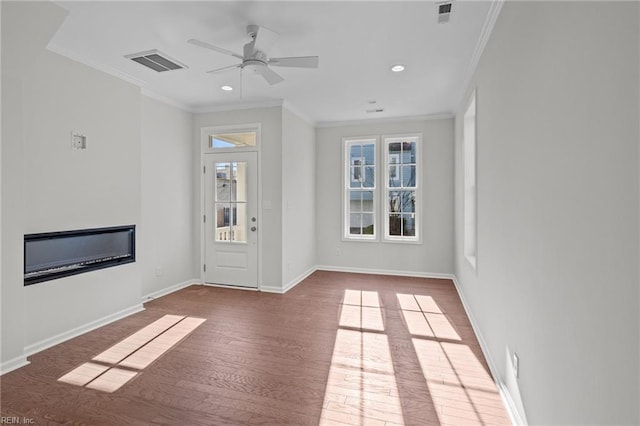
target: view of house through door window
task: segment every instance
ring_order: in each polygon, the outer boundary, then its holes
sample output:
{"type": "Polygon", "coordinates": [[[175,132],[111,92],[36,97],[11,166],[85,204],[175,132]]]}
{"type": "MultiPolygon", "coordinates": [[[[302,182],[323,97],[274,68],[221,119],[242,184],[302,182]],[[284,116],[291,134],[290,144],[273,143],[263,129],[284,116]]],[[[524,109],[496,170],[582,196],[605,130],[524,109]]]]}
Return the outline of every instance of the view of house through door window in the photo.
{"type": "Polygon", "coordinates": [[[215,199],[216,203],[215,208],[216,221],[215,232],[215,241],[239,242],[246,243],[247,239],[247,211],[246,207],[247,199],[247,182],[246,178],[247,162],[221,162],[215,164],[215,199]]]}

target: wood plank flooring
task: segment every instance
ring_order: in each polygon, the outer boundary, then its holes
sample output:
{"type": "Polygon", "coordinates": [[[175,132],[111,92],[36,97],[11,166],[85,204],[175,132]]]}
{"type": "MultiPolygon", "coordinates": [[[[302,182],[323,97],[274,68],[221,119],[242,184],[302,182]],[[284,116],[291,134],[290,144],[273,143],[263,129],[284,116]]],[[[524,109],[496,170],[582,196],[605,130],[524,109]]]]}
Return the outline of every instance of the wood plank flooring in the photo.
{"type": "Polygon", "coordinates": [[[139,425],[148,424],[179,425],[468,425],[509,424],[509,420],[469,322],[451,281],[430,279],[353,274],[318,271],[284,295],[194,285],[146,304],[146,310],[29,357],[32,364],[0,377],[0,415],[33,419],[35,424],[139,425]],[[63,376],[108,349],[167,314],[206,319],[201,325],[113,393],[58,381],[63,376]]]}

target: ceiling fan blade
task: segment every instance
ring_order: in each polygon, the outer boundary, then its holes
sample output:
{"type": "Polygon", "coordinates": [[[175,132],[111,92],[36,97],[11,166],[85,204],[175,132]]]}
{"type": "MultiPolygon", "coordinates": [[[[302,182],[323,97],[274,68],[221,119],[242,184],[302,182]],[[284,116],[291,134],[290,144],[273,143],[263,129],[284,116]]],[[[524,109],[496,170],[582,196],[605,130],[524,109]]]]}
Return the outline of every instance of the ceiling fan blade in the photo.
{"type": "Polygon", "coordinates": [[[258,27],[256,32],[254,44],[254,48],[263,52],[266,52],[275,42],[278,38],[279,34],[271,30],[264,27],[258,27]]]}
{"type": "Polygon", "coordinates": [[[274,85],[284,81],[284,78],[266,66],[262,66],[256,69],[256,70],[270,85],[274,85]]]}
{"type": "Polygon", "coordinates": [[[309,68],[318,68],[319,58],[318,56],[307,56],[305,57],[292,57],[274,58],[270,58],[268,62],[270,66],[292,67],[309,68]]]}
{"type": "Polygon", "coordinates": [[[212,70],[205,72],[208,74],[218,73],[241,67],[241,64],[235,64],[237,65],[233,65],[220,68],[212,70]]]}
{"type": "Polygon", "coordinates": [[[240,55],[230,51],[210,44],[196,39],[190,39],[189,38],[188,43],[204,48],[208,49],[224,54],[228,55],[233,56],[242,60],[243,59],[245,59],[240,55]]]}

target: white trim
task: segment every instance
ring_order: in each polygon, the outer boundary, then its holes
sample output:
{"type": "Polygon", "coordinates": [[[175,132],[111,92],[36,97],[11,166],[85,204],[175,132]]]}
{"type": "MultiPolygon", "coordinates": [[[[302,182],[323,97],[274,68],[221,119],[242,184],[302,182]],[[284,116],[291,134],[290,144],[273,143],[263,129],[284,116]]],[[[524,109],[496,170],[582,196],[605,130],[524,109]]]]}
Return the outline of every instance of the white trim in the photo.
{"type": "Polygon", "coordinates": [[[316,266],[313,266],[301,274],[297,277],[293,279],[286,284],[284,286],[281,291],[282,294],[284,294],[303,281],[312,274],[316,271],[316,266]]]}
{"type": "Polygon", "coordinates": [[[342,272],[363,274],[382,275],[425,278],[453,280],[454,278],[453,274],[428,272],[408,271],[389,270],[362,268],[350,267],[323,265],[316,266],[316,270],[323,271],[342,272]]]}
{"type": "Polygon", "coordinates": [[[232,102],[221,104],[215,104],[203,107],[193,109],[193,113],[206,113],[217,112],[232,111],[263,108],[276,107],[282,107],[283,103],[283,99],[274,99],[270,100],[247,102],[232,102]]]}
{"type": "Polygon", "coordinates": [[[284,292],[281,287],[272,286],[268,286],[262,285],[259,290],[259,291],[268,293],[283,294],[284,292]]]}
{"type": "Polygon", "coordinates": [[[316,126],[316,122],[310,117],[304,113],[298,108],[289,101],[283,99],[282,107],[287,110],[291,113],[304,121],[311,126],[314,127],[316,126]]]}
{"type": "Polygon", "coordinates": [[[137,304],[130,307],[110,315],[103,317],[67,331],[27,346],[24,349],[24,355],[29,356],[46,349],[106,325],[144,310],[145,309],[142,304],[137,304]]]}
{"type": "Polygon", "coordinates": [[[528,425],[526,419],[521,416],[508,389],[502,381],[499,374],[494,361],[489,351],[486,343],[467,303],[456,276],[452,274],[452,280],[459,297],[461,301],[466,314],[470,321],[472,328],[481,348],[481,350],[486,360],[493,378],[511,421],[515,425],[528,425]]]}
{"type": "Polygon", "coordinates": [[[83,64],[89,67],[125,81],[139,87],[144,87],[147,82],[139,79],[128,74],[100,63],[95,62],[87,58],[53,43],[49,43],[47,47],[48,50],[79,63],[83,64]]]}
{"type": "Polygon", "coordinates": [[[258,291],[259,289],[255,287],[246,287],[238,286],[226,285],[222,284],[208,283],[205,282],[201,285],[205,286],[222,288],[238,290],[253,291],[258,291]]]}
{"type": "Polygon", "coordinates": [[[462,82],[459,86],[463,92],[458,97],[458,99],[462,100],[472,79],[476,72],[482,55],[492,32],[505,0],[492,0],[491,4],[484,23],[465,76],[462,82]]]}
{"type": "Polygon", "coordinates": [[[25,355],[22,355],[1,363],[0,366],[0,376],[5,374],[9,372],[30,364],[25,355]]]}
{"type": "Polygon", "coordinates": [[[187,105],[181,103],[162,95],[143,87],[141,89],[141,95],[155,100],[182,110],[193,114],[193,109],[187,105]]]}
{"type": "Polygon", "coordinates": [[[165,288],[148,294],[142,297],[142,303],[148,302],[148,301],[159,298],[177,291],[192,285],[200,285],[201,281],[198,279],[191,279],[165,288]]]}
{"type": "Polygon", "coordinates": [[[411,122],[436,120],[445,119],[450,119],[455,117],[455,114],[450,112],[442,112],[444,113],[410,116],[398,117],[376,118],[355,120],[335,121],[323,121],[317,122],[315,126],[318,128],[335,127],[341,127],[362,125],[381,124],[387,124],[411,122]]]}

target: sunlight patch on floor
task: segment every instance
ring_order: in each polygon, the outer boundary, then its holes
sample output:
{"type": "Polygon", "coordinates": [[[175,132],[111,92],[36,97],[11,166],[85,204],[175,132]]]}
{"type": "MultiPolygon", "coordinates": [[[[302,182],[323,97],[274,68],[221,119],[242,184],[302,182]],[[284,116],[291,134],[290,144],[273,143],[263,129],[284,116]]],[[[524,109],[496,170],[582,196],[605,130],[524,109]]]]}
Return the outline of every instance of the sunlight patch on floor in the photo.
{"type": "Polygon", "coordinates": [[[384,324],[378,292],[351,290],[346,290],[340,315],[339,326],[336,335],[321,416],[320,425],[350,425],[357,426],[370,425],[374,426],[397,425],[405,425],[389,345],[388,338],[384,333],[384,324]]]}
{"type": "Polygon", "coordinates": [[[114,392],[136,376],[145,368],[175,346],[179,342],[192,332],[206,320],[201,318],[188,317],[173,315],[165,315],[93,358],[93,362],[88,362],[83,364],[59,378],[57,381],[107,392],[114,392]]]}

